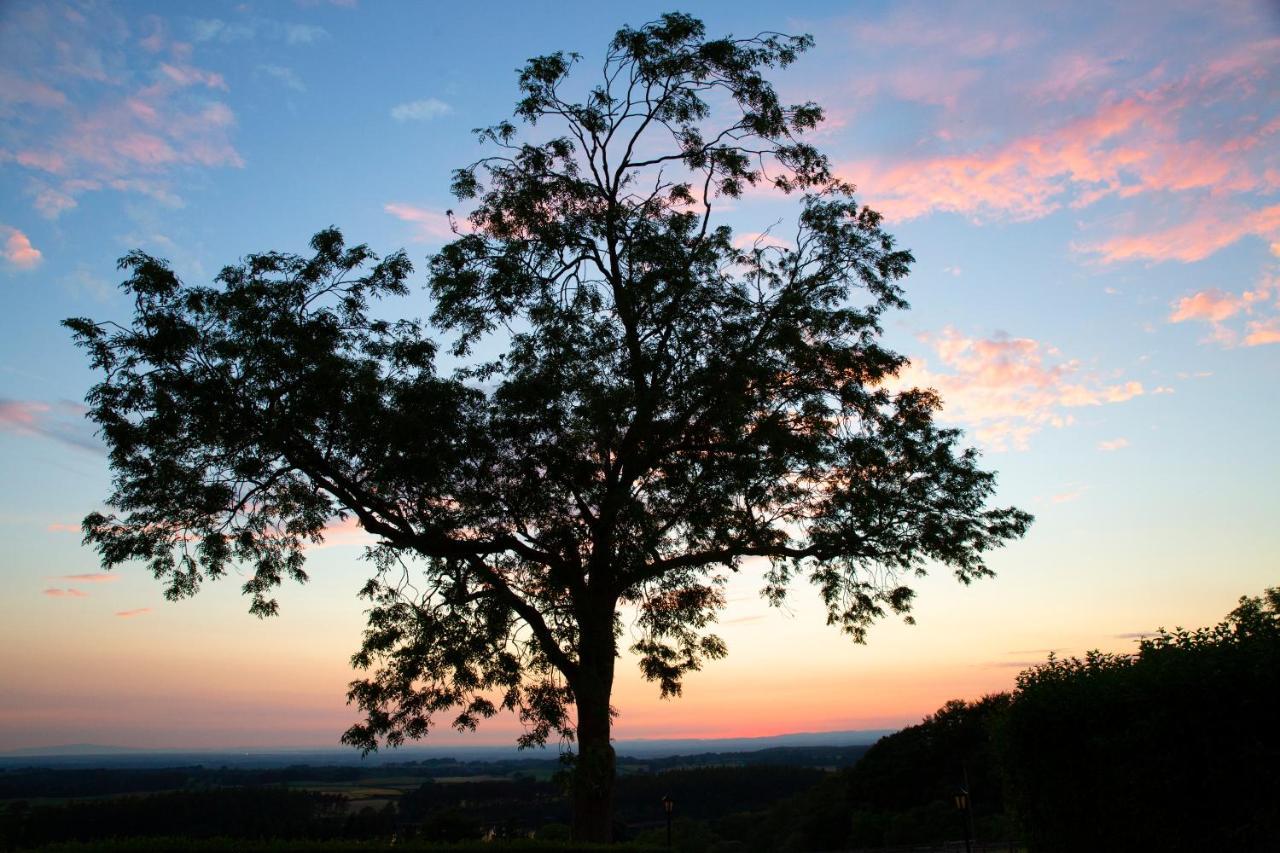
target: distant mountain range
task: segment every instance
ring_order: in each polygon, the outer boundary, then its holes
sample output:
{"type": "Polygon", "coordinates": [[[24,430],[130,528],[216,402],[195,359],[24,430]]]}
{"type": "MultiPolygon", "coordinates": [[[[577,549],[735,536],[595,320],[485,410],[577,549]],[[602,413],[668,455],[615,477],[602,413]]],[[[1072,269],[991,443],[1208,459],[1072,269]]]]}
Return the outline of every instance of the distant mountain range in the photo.
{"type": "MultiPolygon", "coordinates": [[[[209,765],[266,767],[304,764],[384,764],[446,758],[471,761],[494,761],[552,758],[559,752],[556,748],[520,751],[513,746],[411,746],[378,752],[362,759],[358,751],[346,748],[262,748],[193,750],[173,749],[158,750],[81,743],[41,747],[30,747],[0,752],[0,767],[31,764],[34,759],[47,766],[144,766],[200,764],[209,765]]],[[[753,738],[654,739],[620,740],[614,744],[620,757],[654,758],[715,752],[720,753],[746,752],[781,747],[847,746],[871,744],[895,729],[876,729],[827,732],[805,732],[753,738]]]]}

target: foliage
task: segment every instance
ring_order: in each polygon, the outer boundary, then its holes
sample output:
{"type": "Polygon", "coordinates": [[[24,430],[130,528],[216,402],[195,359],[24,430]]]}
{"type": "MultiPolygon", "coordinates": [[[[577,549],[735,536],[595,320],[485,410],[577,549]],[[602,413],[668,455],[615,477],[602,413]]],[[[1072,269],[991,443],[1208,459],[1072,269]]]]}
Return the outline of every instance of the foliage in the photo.
{"type": "Polygon", "coordinates": [[[372,607],[349,698],[367,715],[343,739],[365,750],[424,736],[442,713],[463,731],[505,708],[520,714],[524,745],[577,738],[575,837],[606,838],[614,759],[608,736],[621,607],[634,614],[640,670],[668,697],[680,694],[683,676],[727,650],[709,629],[723,604],[723,576],[753,556],[769,560],[765,594],[777,604],[797,577],[816,583],[831,621],[860,642],[877,616],[908,613],[914,593],[903,579],[934,562],[950,566],[962,582],[988,574],[984,553],[1023,533],[1031,517],[1017,510],[987,508],[995,483],[955,432],[933,424],[940,401],[931,390],[888,390],[906,360],[878,343],[884,312],[907,307],[898,283],[912,262],[818,151],[801,139],[823,116],[816,104],[783,105],[763,73],[787,65],[813,43],[806,35],[708,39],[699,20],[673,13],[638,29],[622,28],[609,46],[602,82],[574,101],[567,80],[578,57],[559,53],[530,60],[519,76],[518,118],[549,137],[529,142],[507,121],[479,132],[499,152],[455,173],[454,190],[471,208],[457,236],[429,261],[430,321],[378,319],[375,302],[406,296],[411,263],[401,251],[380,259],[331,228],[314,236],[310,258],[268,251],[223,269],[213,286],[184,285],[165,262],[136,251],[121,260],[136,309],[130,325],[67,320],[103,378],[87,398],[111,452],[113,514],[88,515],[83,530],[107,567],[144,559],[173,599],[187,596],[237,562],[253,568],[244,588],[258,616],[276,613],[271,591],[286,577],[304,581],[304,550],[332,519],[353,517],[381,543],[370,554],[377,573],[362,590],[372,607]],[[792,245],[738,244],[728,226],[712,224],[713,207],[754,187],[802,194],[792,245]],[[453,337],[448,351],[465,365],[441,376],[431,332],[453,337]]]}
{"type": "Polygon", "coordinates": [[[1244,597],[1223,623],[1205,629],[1161,631],[1141,643],[1137,655],[1088,654],[1085,658],[1054,659],[1022,674],[1002,732],[1011,803],[1033,850],[1124,849],[1200,850],[1211,849],[1264,849],[1274,842],[1274,828],[1280,824],[1280,787],[1273,769],[1280,765],[1280,730],[1276,725],[1276,697],[1280,695],[1280,589],[1268,589],[1263,597],[1244,597]]]}

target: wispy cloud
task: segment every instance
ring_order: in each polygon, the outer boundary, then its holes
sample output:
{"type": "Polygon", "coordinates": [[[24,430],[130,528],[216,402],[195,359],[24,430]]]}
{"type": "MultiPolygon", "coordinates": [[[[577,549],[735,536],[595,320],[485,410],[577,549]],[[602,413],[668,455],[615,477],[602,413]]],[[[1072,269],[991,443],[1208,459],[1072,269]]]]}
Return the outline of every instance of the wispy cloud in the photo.
{"type": "Polygon", "coordinates": [[[1130,441],[1126,438],[1121,437],[1113,439],[1105,440],[1098,442],[1097,448],[1101,451],[1110,452],[1126,448],[1130,446],[1130,441]]]}
{"type": "Polygon", "coordinates": [[[1280,186],[1280,124],[1269,96],[1280,86],[1280,40],[1260,4],[1237,3],[1228,11],[1177,3],[1156,21],[1138,7],[1030,11],[1002,5],[998,27],[956,5],[905,2],[880,15],[871,10],[846,23],[848,35],[868,70],[828,97],[842,98],[845,111],[868,113],[904,108],[916,139],[880,133],[841,160],[840,173],[859,187],[866,203],[899,220],[950,212],[977,222],[1031,220],[1112,201],[1105,226],[1095,217],[1078,225],[1087,235],[1077,246],[1084,255],[1108,264],[1135,260],[1192,262],[1250,236],[1280,243],[1280,222],[1267,204],[1280,186]],[[1087,233],[1105,227],[1105,235],[1087,233]]]}
{"type": "Polygon", "coordinates": [[[176,186],[182,173],[193,169],[239,167],[244,164],[231,139],[237,120],[222,98],[229,88],[222,74],[195,64],[193,44],[171,39],[163,22],[152,16],[131,24],[104,5],[84,8],[84,13],[65,20],[53,15],[30,15],[21,19],[5,44],[20,46],[0,59],[1,90],[13,91],[0,102],[23,105],[23,121],[10,123],[0,151],[0,162],[14,163],[27,177],[26,191],[36,212],[53,219],[75,208],[84,193],[108,190],[144,195],[171,207],[182,204],[176,186]]]}
{"type": "Polygon", "coordinates": [[[215,18],[197,19],[191,22],[190,31],[192,40],[198,43],[205,42],[235,43],[254,40],[259,38],[283,42],[288,45],[307,45],[330,39],[330,33],[322,27],[310,24],[285,22],[257,17],[231,21],[215,18]]]}
{"type": "Polygon", "coordinates": [[[1077,500],[1088,490],[1088,486],[1075,486],[1054,494],[1050,496],[1050,501],[1055,504],[1059,504],[1071,502],[1077,500]]]}
{"type": "MultiPolygon", "coordinates": [[[[446,214],[421,208],[405,203],[394,202],[384,205],[384,210],[393,216],[414,226],[414,240],[421,242],[436,242],[452,240],[456,235],[454,231],[455,222],[446,214]]],[[[456,222],[460,230],[466,223],[456,222]]]]}
{"type": "Polygon", "coordinates": [[[142,607],[144,608],[139,608],[121,611],[116,612],[114,615],[121,618],[131,618],[143,615],[151,612],[151,607],[142,607]]]}
{"type": "Polygon", "coordinates": [[[277,65],[260,65],[257,70],[275,79],[287,88],[300,92],[305,92],[307,88],[305,84],[297,73],[288,67],[277,65]]]}
{"type": "Polygon", "coordinates": [[[1094,255],[1104,263],[1139,260],[1152,261],[1179,261],[1187,263],[1203,260],[1218,251],[1248,236],[1255,236],[1270,242],[1280,241],[1280,204],[1256,210],[1224,210],[1221,205],[1208,205],[1200,208],[1184,221],[1165,228],[1119,235],[1094,243],[1080,245],[1081,251],[1094,255]]]}
{"type": "Polygon", "coordinates": [[[1143,384],[1134,380],[1109,381],[1085,370],[1079,361],[1064,359],[1058,350],[1035,339],[1004,336],[981,338],[967,336],[950,326],[939,333],[922,335],[921,340],[933,350],[939,366],[931,367],[928,359],[916,356],[894,383],[894,387],[929,387],[938,391],[943,401],[943,418],[969,426],[978,440],[994,450],[1027,449],[1030,437],[1046,427],[1062,428],[1073,422],[1072,409],[1120,403],[1144,394],[1143,384]]]}
{"type": "Polygon", "coordinates": [[[120,575],[103,572],[98,573],[76,574],[58,576],[52,580],[59,580],[70,581],[76,583],[88,583],[92,584],[105,583],[111,583],[119,581],[120,575]]]}
{"type": "Polygon", "coordinates": [[[41,251],[34,247],[26,234],[19,230],[7,225],[0,224],[0,238],[3,242],[0,252],[8,266],[20,270],[31,270],[40,264],[43,258],[41,251]]]}
{"type": "Polygon", "coordinates": [[[47,588],[42,591],[42,595],[55,598],[81,598],[88,597],[88,593],[72,588],[47,588]]]}
{"type": "Polygon", "coordinates": [[[101,452],[102,446],[93,435],[91,428],[84,418],[86,408],[81,404],[64,401],[49,402],[0,398],[0,430],[16,434],[45,437],[80,449],[101,452]]]}
{"type": "Polygon", "coordinates": [[[453,108],[448,103],[433,97],[397,104],[390,111],[390,116],[397,121],[401,122],[410,121],[426,121],[453,113],[453,108]]]}

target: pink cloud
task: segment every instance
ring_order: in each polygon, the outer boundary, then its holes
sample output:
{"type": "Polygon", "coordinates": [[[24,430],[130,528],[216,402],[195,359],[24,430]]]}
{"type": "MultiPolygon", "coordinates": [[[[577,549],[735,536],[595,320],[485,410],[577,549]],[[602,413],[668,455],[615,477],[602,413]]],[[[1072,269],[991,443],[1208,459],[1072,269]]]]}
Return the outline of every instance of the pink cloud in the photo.
{"type": "Polygon", "coordinates": [[[42,591],[42,594],[49,597],[62,598],[79,598],[88,597],[88,593],[72,588],[48,588],[42,591]]]}
{"type": "MultiPolygon", "coordinates": [[[[1205,190],[1217,195],[1260,189],[1271,181],[1243,155],[1262,137],[1276,132],[1270,125],[1226,143],[1178,139],[1177,119],[1186,104],[1169,96],[1162,98],[1133,97],[1106,102],[1092,113],[1048,131],[1021,136],[991,148],[952,154],[853,162],[839,170],[861,186],[870,204],[894,219],[911,219],[934,212],[956,212],[978,220],[1000,217],[1022,220],[1041,218],[1065,206],[1085,207],[1109,196],[1131,197],[1143,193],[1205,190]]],[[[1240,237],[1223,235],[1204,255],[1240,237]]],[[[1129,256],[1119,250],[1111,260],[1129,256]]]]}
{"type": "Polygon", "coordinates": [[[1242,302],[1238,297],[1215,288],[1196,293],[1178,300],[1175,304],[1173,313],[1169,317],[1169,322],[1176,323],[1192,320],[1203,320],[1216,323],[1226,319],[1241,310],[1242,302]]]}
{"type": "Polygon", "coordinates": [[[1228,212],[1204,208],[1187,221],[1165,229],[1115,237],[1090,246],[1083,247],[1084,251],[1095,254],[1105,263],[1132,260],[1148,260],[1152,261],[1175,260],[1186,262],[1199,261],[1247,236],[1257,236],[1269,241],[1280,239],[1280,204],[1256,210],[1228,212]]]}
{"type": "Polygon", "coordinates": [[[1280,317],[1274,317],[1265,321],[1254,321],[1248,324],[1247,333],[1242,342],[1247,346],[1258,346],[1262,345],[1280,343],[1280,317]]]}
{"type": "Polygon", "coordinates": [[[123,618],[130,618],[146,614],[151,612],[151,608],[146,607],[127,610],[119,611],[114,614],[115,616],[123,618]]]}
{"type": "Polygon", "coordinates": [[[1280,279],[1265,276],[1254,289],[1235,294],[1212,288],[1180,298],[1174,304],[1168,322],[1179,323],[1195,321],[1209,324],[1209,334],[1203,341],[1229,347],[1238,345],[1256,346],[1280,342],[1280,279]],[[1238,316],[1246,318],[1243,327],[1228,325],[1227,321],[1238,316]]]}
{"type": "Polygon", "coordinates": [[[0,69],[0,104],[9,105],[22,105],[40,107],[48,109],[60,108],[67,105],[67,98],[64,93],[45,84],[27,79],[0,69]]]}
{"type": "Polygon", "coordinates": [[[163,22],[153,16],[143,19],[140,38],[129,33],[138,32],[105,8],[94,8],[85,24],[74,28],[28,25],[29,55],[35,58],[18,71],[0,72],[0,115],[7,112],[6,104],[40,105],[49,108],[14,126],[0,157],[31,172],[30,194],[36,211],[51,220],[77,207],[77,198],[85,193],[107,190],[140,193],[171,207],[181,203],[173,185],[187,168],[239,168],[245,163],[232,142],[236,121],[228,105],[216,99],[229,88],[222,74],[199,66],[192,59],[192,45],[168,39],[163,22]],[[65,93],[37,80],[67,83],[65,93]]]}
{"type": "Polygon", "coordinates": [[[56,532],[77,533],[81,532],[81,526],[77,524],[61,522],[55,522],[47,525],[46,530],[50,532],[56,532]]]}
{"type": "Polygon", "coordinates": [[[0,225],[0,238],[3,238],[3,248],[0,248],[0,254],[9,265],[20,270],[32,270],[42,262],[42,253],[32,245],[31,240],[21,231],[8,225],[0,225]]]}
{"type": "Polygon", "coordinates": [[[384,205],[384,211],[401,220],[413,224],[415,233],[414,241],[435,242],[453,240],[457,235],[454,230],[455,221],[460,231],[465,223],[451,220],[448,215],[402,203],[394,202],[384,205]]]}
{"type": "Polygon", "coordinates": [[[0,398],[0,430],[18,434],[48,438],[83,449],[101,452],[102,446],[94,437],[84,418],[86,408],[81,404],[62,401],[51,403],[37,401],[0,398]]]}
{"type": "Polygon", "coordinates": [[[1110,452],[1122,449],[1130,446],[1130,441],[1126,438],[1121,437],[1114,439],[1100,441],[1097,446],[1100,451],[1110,452]]]}
{"type": "Polygon", "coordinates": [[[1062,428],[1074,422],[1070,409],[1119,403],[1145,394],[1142,384],[1134,380],[1110,383],[1083,371],[1077,361],[1063,360],[1057,350],[1031,338],[972,338],[949,327],[937,334],[921,337],[933,349],[941,366],[934,368],[924,358],[915,358],[892,385],[896,388],[931,387],[938,391],[943,401],[942,418],[968,426],[977,440],[995,450],[1026,449],[1032,436],[1044,428],[1062,428]]]}
{"type": "Polygon", "coordinates": [[[1055,494],[1050,497],[1051,502],[1055,504],[1067,503],[1078,499],[1086,492],[1088,487],[1080,486],[1055,494]]]}
{"type": "Polygon", "coordinates": [[[111,583],[119,580],[121,576],[104,572],[99,573],[75,574],[59,576],[57,579],[70,581],[78,583],[111,583]]]}
{"type": "Polygon", "coordinates": [[[14,158],[19,164],[32,169],[40,170],[56,174],[62,174],[66,169],[66,163],[62,156],[54,152],[45,152],[29,150],[18,152],[14,158]]]}
{"type": "Polygon", "coordinates": [[[311,547],[320,548],[347,546],[368,546],[376,544],[377,538],[363,529],[354,516],[350,516],[344,520],[334,519],[322,531],[324,541],[320,544],[311,547]]]}

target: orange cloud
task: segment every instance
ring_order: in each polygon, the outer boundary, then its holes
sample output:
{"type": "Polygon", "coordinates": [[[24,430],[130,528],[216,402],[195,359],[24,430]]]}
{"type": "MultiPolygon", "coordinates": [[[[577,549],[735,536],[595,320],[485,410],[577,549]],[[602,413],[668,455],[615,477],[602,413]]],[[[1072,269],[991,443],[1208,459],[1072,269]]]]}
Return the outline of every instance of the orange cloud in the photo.
{"type": "Polygon", "coordinates": [[[121,579],[119,575],[102,572],[103,573],[95,573],[75,574],[59,576],[55,579],[66,580],[81,583],[104,583],[115,582],[121,579]]]}
{"type": "Polygon", "coordinates": [[[114,616],[124,618],[130,618],[146,614],[151,612],[151,608],[147,607],[115,612],[114,616]]]}
{"type": "Polygon", "coordinates": [[[88,593],[72,588],[49,588],[42,591],[42,594],[49,597],[62,598],[79,598],[88,597],[88,593]]]}
{"type": "Polygon", "coordinates": [[[0,236],[4,240],[0,253],[8,264],[15,268],[22,270],[34,269],[42,260],[42,253],[32,245],[30,239],[21,231],[8,225],[0,225],[0,236]]]}
{"type": "Polygon", "coordinates": [[[894,387],[931,387],[938,391],[943,401],[943,417],[969,426],[978,440],[995,450],[1026,449],[1031,436],[1047,427],[1062,428],[1073,422],[1069,409],[1119,403],[1144,394],[1143,384],[1132,380],[1111,384],[1082,372],[1078,361],[1062,360],[1056,349],[1030,338],[971,338],[948,326],[940,334],[921,336],[935,351],[941,366],[934,370],[924,358],[916,358],[893,383],[894,387]]]}

